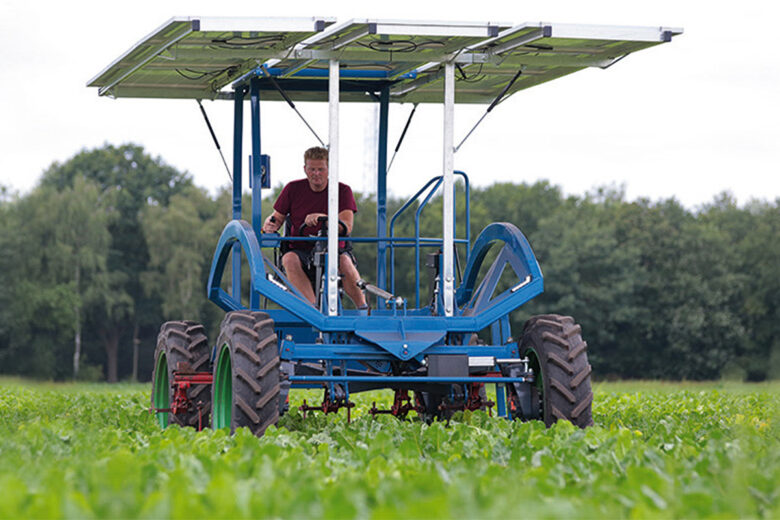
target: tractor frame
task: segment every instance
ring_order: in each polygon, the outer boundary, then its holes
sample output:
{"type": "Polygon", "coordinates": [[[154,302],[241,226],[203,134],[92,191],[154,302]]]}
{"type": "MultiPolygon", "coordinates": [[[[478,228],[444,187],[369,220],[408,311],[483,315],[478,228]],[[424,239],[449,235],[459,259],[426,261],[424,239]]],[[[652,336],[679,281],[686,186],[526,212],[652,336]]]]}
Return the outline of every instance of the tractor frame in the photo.
{"type": "Polygon", "coordinates": [[[172,422],[193,426],[248,427],[259,436],[285,413],[290,389],[319,388],[325,392],[322,404],[300,406],[304,414],[314,411],[333,412],[354,407],[350,397],[353,393],[386,388],[396,392],[391,409],[369,411],[405,417],[412,410],[427,420],[446,419],[456,410],[495,409],[500,418],[554,422],[562,418],[582,427],[592,424],[590,369],[580,328],[572,318],[556,315],[534,316],[516,337],[510,329],[510,313],[544,291],[544,277],[528,241],[514,223],[491,223],[471,242],[468,174],[454,168],[455,146],[453,126],[456,102],[489,104],[486,114],[515,92],[587,67],[608,67],[639,49],[670,41],[681,29],[550,24],[499,24],[358,20],[335,24],[333,19],[223,19],[173,18],[92,79],[100,94],[116,97],[158,97],[223,100],[233,103],[232,218],[223,229],[214,253],[206,293],[227,314],[216,342],[205,348],[202,325],[190,322],[168,322],[162,326],[155,355],[152,408],[162,426],[172,422]],[[261,101],[325,101],[329,103],[329,153],[328,218],[324,252],[321,297],[316,307],[307,302],[265,252],[298,238],[262,233],[262,193],[271,186],[270,156],[263,154],[261,101]],[[376,282],[361,285],[375,300],[370,312],[342,307],[337,266],[339,153],[339,105],[343,102],[371,102],[379,105],[376,185],[376,236],[350,238],[353,242],[377,245],[376,282]],[[442,172],[432,178],[388,220],[387,195],[389,109],[394,102],[443,104],[442,172]],[[415,300],[395,294],[395,252],[402,248],[414,248],[415,300]],[[425,207],[440,189],[443,202],[442,237],[420,237],[420,218],[425,207]],[[420,304],[421,252],[433,248],[427,264],[431,269],[433,292],[428,304],[420,304]],[[395,236],[395,222],[410,209],[414,209],[415,236],[395,236]],[[465,222],[456,222],[455,177],[464,179],[465,222]],[[251,190],[251,222],[242,220],[242,195],[246,179],[251,190]],[[246,118],[251,126],[249,169],[244,171],[243,135],[246,118]],[[456,272],[456,248],[460,244],[467,252],[463,274],[456,272]],[[242,257],[249,267],[249,294],[241,293],[242,257]],[[199,62],[202,75],[184,74],[178,66],[199,62]],[[495,385],[496,402],[488,401],[484,385],[495,385]],[[232,271],[229,291],[222,288],[227,265],[232,271]],[[491,265],[483,267],[490,250],[500,248],[491,265]],[[515,280],[506,288],[499,283],[507,274],[515,280]],[[477,340],[483,330],[491,332],[489,342],[477,340]],[[474,86],[463,81],[471,70],[474,86]]]}

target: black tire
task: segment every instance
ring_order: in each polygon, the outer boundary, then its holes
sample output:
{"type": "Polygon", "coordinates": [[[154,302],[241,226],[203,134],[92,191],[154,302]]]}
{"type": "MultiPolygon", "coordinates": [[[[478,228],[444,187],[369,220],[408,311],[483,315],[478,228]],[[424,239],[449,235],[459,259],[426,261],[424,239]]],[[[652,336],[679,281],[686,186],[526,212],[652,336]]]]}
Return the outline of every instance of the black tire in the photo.
{"type": "MultiPolygon", "coordinates": [[[[201,324],[191,321],[171,321],[163,324],[158,335],[152,379],[153,385],[151,397],[152,409],[169,408],[173,400],[175,390],[172,386],[174,371],[196,372],[209,370],[210,349],[204,328],[201,324]]],[[[192,405],[189,409],[176,415],[166,412],[157,413],[158,421],[163,428],[172,423],[187,427],[208,426],[211,409],[211,393],[206,385],[196,385],[187,389],[187,395],[192,405]],[[197,405],[201,406],[199,415],[197,405]]]]}
{"type": "Polygon", "coordinates": [[[523,356],[529,358],[529,365],[536,375],[535,386],[539,394],[540,415],[548,427],[558,420],[566,420],[583,429],[593,424],[591,407],[593,399],[591,384],[591,367],[587,359],[587,345],[581,338],[581,328],[571,317],[555,315],[540,315],[533,317],[526,322],[520,347],[523,356]]]}
{"type": "Polygon", "coordinates": [[[248,427],[256,436],[262,436],[268,427],[277,423],[279,419],[280,379],[280,362],[274,323],[267,313],[251,311],[235,311],[227,314],[222,321],[214,365],[214,381],[212,393],[213,407],[212,425],[215,429],[230,427],[231,432],[240,427],[248,427]]]}

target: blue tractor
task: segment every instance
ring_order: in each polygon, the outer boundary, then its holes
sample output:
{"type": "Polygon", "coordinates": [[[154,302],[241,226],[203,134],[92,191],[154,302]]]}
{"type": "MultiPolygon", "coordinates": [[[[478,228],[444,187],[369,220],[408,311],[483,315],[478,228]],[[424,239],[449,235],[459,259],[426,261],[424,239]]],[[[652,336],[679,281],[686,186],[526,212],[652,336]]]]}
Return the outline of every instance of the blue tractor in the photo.
{"type": "Polygon", "coordinates": [[[554,421],[565,420],[583,428],[592,424],[591,368],[579,325],[570,316],[534,315],[520,331],[510,331],[510,313],[543,291],[543,276],[529,242],[513,223],[490,223],[473,241],[470,233],[468,175],[453,168],[457,147],[453,133],[454,109],[458,103],[485,104],[485,116],[512,93],[588,67],[606,68],[633,52],[671,40],[681,29],[553,24],[506,24],[358,19],[339,24],[330,18],[173,18],[135,45],[89,82],[103,96],[224,100],[234,103],[233,218],[225,227],[215,248],[206,296],[226,312],[218,338],[209,342],[202,325],[191,321],[171,321],[161,326],[154,361],[152,408],[162,427],[172,424],[231,429],[246,427],[259,436],[288,410],[290,389],[322,388],[323,402],[300,407],[304,413],[317,410],[328,413],[352,408],[351,394],[376,389],[394,390],[391,409],[370,411],[404,417],[412,410],[426,420],[445,419],[458,410],[492,409],[506,419],[554,421]],[[276,248],[301,238],[261,232],[261,194],[271,186],[270,160],[261,147],[260,100],[288,102],[321,101],[329,103],[329,152],[328,215],[316,240],[316,306],[304,298],[273,259],[276,248]],[[374,303],[369,311],[342,307],[337,260],[338,237],[339,104],[343,102],[375,103],[379,106],[376,236],[349,238],[353,243],[375,244],[377,255],[375,278],[359,284],[374,303]],[[387,221],[388,117],[390,103],[439,103],[443,105],[442,169],[387,221]],[[395,272],[411,267],[396,265],[396,252],[405,248],[414,249],[415,296],[395,294],[395,272]],[[241,220],[244,152],[242,138],[246,107],[251,125],[250,161],[246,176],[252,195],[251,222],[241,220]],[[442,197],[442,236],[420,237],[420,214],[438,191],[442,197]],[[414,210],[415,236],[395,236],[395,223],[408,210],[414,210]],[[464,179],[465,222],[456,222],[455,177],[464,179]],[[420,299],[422,252],[431,275],[429,295],[420,299]],[[241,259],[251,272],[248,294],[241,295],[241,259]],[[226,265],[232,266],[229,290],[222,288],[226,265]],[[488,400],[486,385],[495,386],[495,402],[488,400]],[[457,247],[467,252],[461,273],[457,247]]]}

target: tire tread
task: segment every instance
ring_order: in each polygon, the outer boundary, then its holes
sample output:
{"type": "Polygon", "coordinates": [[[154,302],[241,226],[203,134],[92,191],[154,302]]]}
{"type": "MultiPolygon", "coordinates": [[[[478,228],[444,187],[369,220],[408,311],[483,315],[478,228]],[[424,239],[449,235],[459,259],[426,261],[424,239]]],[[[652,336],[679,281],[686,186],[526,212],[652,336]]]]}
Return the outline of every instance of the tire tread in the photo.
{"type": "Polygon", "coordinates": [[[591,388],[591,378],[592,368],[587,359],[587,343],[581,338],[582,328],[572,317],[551,314],[531,317],[525,324],[520,345],[523,356],[533,356],[542,372],[537,376],[542,378],[542,413],[545,424],[549,426],[559,420],[566,420],[582,428],[592,425],[592,408],[593,394],[591,388]]]}

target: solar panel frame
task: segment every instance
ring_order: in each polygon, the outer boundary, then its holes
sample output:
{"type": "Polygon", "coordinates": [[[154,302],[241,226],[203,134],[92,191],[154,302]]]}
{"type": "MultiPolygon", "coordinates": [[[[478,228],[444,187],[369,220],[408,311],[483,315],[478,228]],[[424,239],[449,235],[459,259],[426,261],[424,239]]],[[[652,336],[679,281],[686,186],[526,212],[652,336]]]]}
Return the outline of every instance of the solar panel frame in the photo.
{"type": "Polygon", "coordinates": [[[231,98],[230,88],[240,87],[253,77],[260,78],[265,100],[282,99],[273,86],[262,80],[271,73],[296,102],[327,100],[326,70],[331,59],[340,61],[343,101],[373,101],[379,89],[390,86],[391,102],[441,102],[443,89],[441,69],[446,62],[456,63],[456,103],[491,103],[519,70],[522,74],[504,96],[575,72],[587,67],[608,67],[633,52],[671,40],[681,29],[658,27],[611,26],[540,23],[525,23],[514,26],[505,23],[387,20],[365,18],[336,23],[334,18],[210,18],[182,17],[170,19],[134,46],[87,83],[100,89],[98,94],[122,97],[231,98]]]}
{"type": "Polygon", "coordinates": [[[173,17],[141,40],[88,82],[88,86],[100,87],[99,94],[117,97],[155,97],[216,98],[221,89],[257,65],[257,60],[277,55],[334,23],[335,19],[326,17],[292,18],[173,17]],[[197,66],[201,69],[187,71],[183,66],[197,66]],[[266,45],[267,40],[274,38],[276,44],[266,45]]]}

